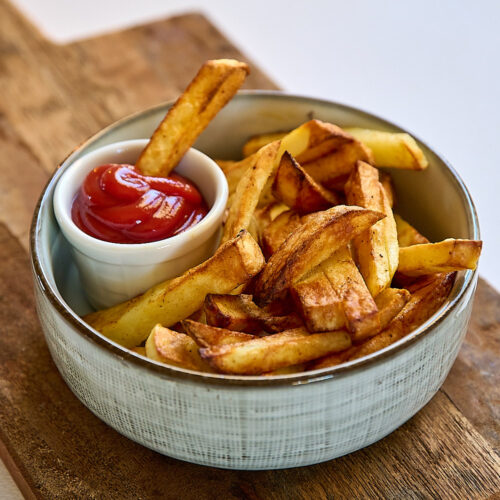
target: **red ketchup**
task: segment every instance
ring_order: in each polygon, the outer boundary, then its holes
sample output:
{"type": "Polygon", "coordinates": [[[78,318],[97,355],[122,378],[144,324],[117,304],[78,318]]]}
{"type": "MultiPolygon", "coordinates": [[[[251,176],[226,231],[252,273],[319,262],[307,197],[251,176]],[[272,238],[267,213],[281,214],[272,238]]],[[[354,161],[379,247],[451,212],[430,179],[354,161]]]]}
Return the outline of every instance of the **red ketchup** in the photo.
{"type": "Polygon", "coordinates": [[[109,164],[97,167],[88,174],[73,202],[72,211],[72,218],[76,225],[86,233],[98,239],[115,243],[144,243],[164,239],[181,233],[199,222],[207,213],[207,207],[199,191],[191,181],[177,174],[172,174],[167,177],[151,177],[142,175],[133,165],[109,164]]]}

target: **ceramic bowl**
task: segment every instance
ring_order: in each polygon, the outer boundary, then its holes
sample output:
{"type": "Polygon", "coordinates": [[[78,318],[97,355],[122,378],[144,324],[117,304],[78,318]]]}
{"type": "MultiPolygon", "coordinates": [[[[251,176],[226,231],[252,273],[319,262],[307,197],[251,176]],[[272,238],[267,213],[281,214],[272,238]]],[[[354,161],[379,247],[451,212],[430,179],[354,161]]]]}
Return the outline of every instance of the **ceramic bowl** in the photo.
{"type": "MultiPolygon", "coordinates": [[[[392,345],[367,357],[338,366],[306,373],[268,377],[250,377],[204,374],[152,362],[109,341],[82,321],[79,316],[89,311],[70,250],[54,217],[52,206],[54,188],[68,166],[78,158],[106,144],[149,136],[163,117],[169,104],[162,104],[113,124],[80,146],[61,166],[43,192],[33,220],[31,238],[32,258],[38,314],[54,361],[72,391],[96,415],[120,433],[141,444],[166,455],[195,463],[234,469],[271,469],[308,465],[335,458],[369,445],[390,433],[419,411],[432,397],[443,383],[456,357],[467,328],[477,277],[476,271],[460,272],[448,300],[436,314],[409,335],[392,345]]],[[[213,158],[237,158],[245,141],[252,134],[290,129],[313,117],[347,126],[369,127],[389,131],[403,131],[394,124],[358,109],[331,102],[273,92],[246,92],[240,94],[226,106],[201,136],[195,146],[213,158]]],[[[479,239],[477,216],[466,188],[452,167],[432,149],[418,141],[430,161],[429,169],[421,172],[391,170],[398,196],[397,211],[432,240],[440,240],[446,237],[479,239]]]]}
{"type": "Polygon", "coordinates": [[[210,209],[206,216],[197,224],[181,234],[163,240],[138,244],[117,244],[93,238],[76,226],[71,217],[71,207],[77,192],[89,172],[98,166],[110,163],[134,164],[147,143],[148,139],[136,139],[109,144],[87,153],[68,163],[56,186],[54,193],[54,211],[58,224],[71,247],[74,260],[79,270],[81,285],[93,307],[97,309],[107,308],[140,294],[159,282],[174,277],[206,260],[214,253],[220,238],[220,228],[228,197],[228,186],[225,176],[215,162],[206,155],[192,148],[184,156],[174,171],[193,181],[199,188],[210,209]]]}

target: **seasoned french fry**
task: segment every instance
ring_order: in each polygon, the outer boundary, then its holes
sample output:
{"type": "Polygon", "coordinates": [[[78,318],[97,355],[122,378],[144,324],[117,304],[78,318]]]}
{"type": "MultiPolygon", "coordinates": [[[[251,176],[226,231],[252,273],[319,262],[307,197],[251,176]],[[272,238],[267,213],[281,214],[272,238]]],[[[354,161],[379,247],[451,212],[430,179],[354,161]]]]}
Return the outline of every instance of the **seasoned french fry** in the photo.
{"type": "Polygon", "coordinates": [[[135,298],[105,310],[92,313],[83,318],[86,322],[112,340],[126,347],[136,346],[146,339],[154,326],[159,323],[169,326],[187,317],[201,307],[208,293],[229,293],[240,285],[246,283],[262,269],[264,260],[261,250],[253,238],[246,231],[242,231],[238,236],[222,245],[212,257],[203,263],[189,270],[179,277],[163,282],[135,298]]]}
{"type": "Polygon", "coordinates": [[[397,214],[394,214],[396,225],[397,230],[398,244],[400,248],[413,245],[420,244],[429,243],[429,241],[426,237],[421,234],[412,226],[401,217],[397,214]]]}
{"type": "Polygon", "coordinates": [[[256,280],[255,292],[261,303],[265,304],[282,297],[290,285],[298,280],[311,269],[327,258],[333,252],[338,248],[345,245],[353,238],[382,218],[383,214],[370,210],[340,205],[324,211],[308,215],[307,220],[292,233],[271,257],[261,273],[256,280]]]}
{"type": "Polygon", "coordinates": [[[475,240],[451,239],[447,239],[437,243],[427,243],[405,247],[400,249],[399,254],[399,261],[398,271],[403,274],[409,276],[418,276],[436,273],[444,273],[468,269],[475,269],[481,252],[482,242],[475,240]]]}
{"type": "Polygon", "coordinates": [[[273,253],[274,253],[295,229],[302,225],[302,219],[299,214],[291,210],[287,210],[278,216],[264,229],[261,240],[263,253],[268,260],[273,253]]]}
{"type": "Polygon", "coordinates": [[[340,299],[346,328],[351,334],[354,341],[358,341],[380,331],[380,324],[377,306],[352,258],[351,254],[347,246],[343,246],[336,251],[327,259],[320,264],[319,268],[322,270],[340,299]]]}
{"type": "Polygon", "coordinates": [[[264,206],[256,209],[254,213],[254,217],[256,222],[258,236],[259,238],[258,240],[262,247],[263,234],[265,230],[269,225],[273,221],[282,213],[289,210],[289,207],[283,203],[275,201],[264,206]]]}
{"type": "Polygon", "coordinates": [[[304,329],[291,330],[294,335],[290,335],[288,331],[236,344],[210,347],[200,349],[200,353],[203,359],[207,360],[213,368],[222,373],[243,374],[258,374],[268,372],[289,366],[300,364],[330,353],[347,349],[351,344],[351,339],[347,332],[340,330],[339,331],[310,334],[304,329]]]}
{"type": "Polygon", "coordinates": [[[398,245],[396,225],[388,199],[384,189],[379,180],[378,170],[367,163],[358,162],[345,187],[347,200],[351,204],[378,211],[386,215],[384,219],[375,224],[353,240],[356,258],[361,272],[368,288],[374,297],[390,284],[398,266],[398,245]]]}
{"type": "Polygon", "coordinates": [[[447,274],[438,274],[425,286],[419,289],[413,293],[410,299],[402,309],[389,324],[386,329],[359,346],[349,359],[358,359],[386,347],[399,340],[423,323],[429,318],[442,306],[449,294],[454,282],[456,273],[451,273],[447,274]]]}
{"type": "Polygon", "coordinates": [[[280,140],[290,132],[288,130],[283,132],[276,132],[256,135],[250,138],[244,145],[242,149],[243,156],[247,157],[257,152],[261,148],[266,145],[272,142],[280,140]]]}
{"type": "Polygon", "coordinates": [[[332,367],[345,363],[351,357],[355,354],[359,347],[354,345],[349,348],[345,350],[327,355],[327,356],[314,360],[306,365],[307,370],[314,370],[332,367]]]}
{"type": "Polygon", "coordinates": [[[376,166],[398,168],[403,169],[422,170],[428,167],[428,161],[423,152],[416,142],[414,138],[405,133],[398,133],[386,132],[368,129],[356,128],[346,128],[345,130],[368,147],[373,154],[376,166]]]}
{"type": "Polygon", "coordinates": [[[141,154],[136,164],[137,168],[147,175],[158,176],[166,176],[171,172],[198,137],[224,105],[230,100],[240,87],[249,72],[249,68],[247,64],[232,59],[221,59],[206,62],[184,92],[169,111],[152,136],[148,144],[141,154]]]}
{"type": "Polygon", "coordinates": [[[308,174],[304,170],[286,150],[281,159],[272,187],[272,192],[275,198],[281,201],[297,212],[303,214],[319,211],[340,203],[338,196],[332,192],[327,190],[320,185],[308,174]]]}
{"type": "Polygon", "coordinates": [[[209,365],[201,359],[198,351],[198,347],[194,340],[186,334],[177,332],[163,327],[160,325],[156,325],[151,332],[146,342],[146,355],[151,359],[164,363],[193,370],[203,371],[207,372],[212,371],[209,365]]]}
{"type": "Polygon", "coordinates": [[[281,316],[274,315],[258,307],[252,300],[252,296],[247,294],[231,295],[219,295],[211,294],[206,297],[204,305],[208,324],[214,326],[236,331],[240,331],[248,333],[258,333],[265,331],[270,333],[283,331],[289,329],[299,327],[303,324],[296,312],[281,316]]]}
{"type": "Polygon", "coordinates": [[[229,209],[229,214],[224,227],[224,231],[222,241],[226,241],[235,236],[242,229],[248,229],[253,215],[258,203],[261,194],[270,176],[273,172],[276,156],[280,146],[280,142],[274,142],[261,149],[257,154],[257,159],[254,167],[248,169],[243,175],[236,189],[235,199],[229,209]]]}
{"type": "Polygon", "coordinates": [[[342,328],[345,324],[345,319],[342,300],[338,293],[333,288],[320,265],[309,272],[306,276],[296,283],[292,284],[290,291],[293,299],[309,331],[314,332],[319,332],[335,330],[342,328]]]}
{"type": "Polygon", "coordinates": [[[233,344],[247,341],[256,338],[255,336],[249,334],[208,325],[206,325],[190,320],[183,320],[182,324],[186,331],[195,341],[200,347],[209,347],[215,345],[220,345],[233,344]]]}

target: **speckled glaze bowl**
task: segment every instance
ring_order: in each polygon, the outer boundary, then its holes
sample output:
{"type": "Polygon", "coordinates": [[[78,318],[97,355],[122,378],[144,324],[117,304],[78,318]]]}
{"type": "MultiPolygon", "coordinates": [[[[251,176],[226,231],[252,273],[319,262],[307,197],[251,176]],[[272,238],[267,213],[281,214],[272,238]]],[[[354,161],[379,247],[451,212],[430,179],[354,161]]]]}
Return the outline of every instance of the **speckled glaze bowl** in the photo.
{"type": "MultiPolygon", "coordinates": [[[[78,157],[103,145],[124,140],[149,137],[170,105],[163,104],[117,122],[94,136],[72,153],[55,173],[42,195],[33,219],[31,238],[32,261],[38,312],[51,354],[64,379],[75,394],[92,412],[120,433],[141,444],[169,456],[200,464],[233,469],[273,469],[308,465],[335,458],[369,445],[389,434],[420,410],[441,386],[455,359],[466,331],[478,274],[470,271],[460,273],[448,300],[436,314],[412,333],[389,347],[364,358],[339,366],[307,373],[269,377],[250,377],[203,374],[150,361],[113,343],[85,324],[78,316],[89,311],[69,248],[54,218],[52,200],[55,186],[63,171],[78,157]]],[[[238,158],[243,143],[252,134],[290,129],[313,117],[346,126],[356,126],[398,131],[403,130],[389,122],[359,110],[331,102],[273,92],[243,92],[231,101],[203,133],[195,147],[215,158],[238,158]]],[[[398,195],[397,211],[434,241],[449,237],[479,239],[477,216],[468,192],[455,171],[434,151],[419,141],[430,162],[430,167],[422,172],[391,170],[398,195]]]]}

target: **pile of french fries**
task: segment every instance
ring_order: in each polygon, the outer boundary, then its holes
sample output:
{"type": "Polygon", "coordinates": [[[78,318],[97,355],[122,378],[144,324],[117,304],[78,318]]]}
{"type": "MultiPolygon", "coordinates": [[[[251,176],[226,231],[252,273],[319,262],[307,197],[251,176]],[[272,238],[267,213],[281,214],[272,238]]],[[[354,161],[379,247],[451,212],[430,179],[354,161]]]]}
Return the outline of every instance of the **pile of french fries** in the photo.
{"type": "MultiPolygon", "coordinates": [[[[221,245],[211,258],[178,277],[162,283],[125,303],[85,316],[87,323],[114,341],[155,361],[197,371],[244,375],[278,375],[330,367],[365,356],[398,341],[429,318],[443,305],[454,283],[456,271],[476,268],[482,245],[480,241],[449,239],[433,244],[392,210],[397,199],[389,175],[377,167],[422,170],[429,166],[426,157],[414,139],[407,134],[354,128],[348,129],[313,119],[291,131],[265,134],[250,138],[243,148],[243,160],[217,162],[227,177],[230,192],[221,245]]],[[[149,175],[168,175],[215,115],[237,91],[249,70],[246,64],[231,60],[208,61],[165,117],[139,159],[137,167],[149,175]]]]}

